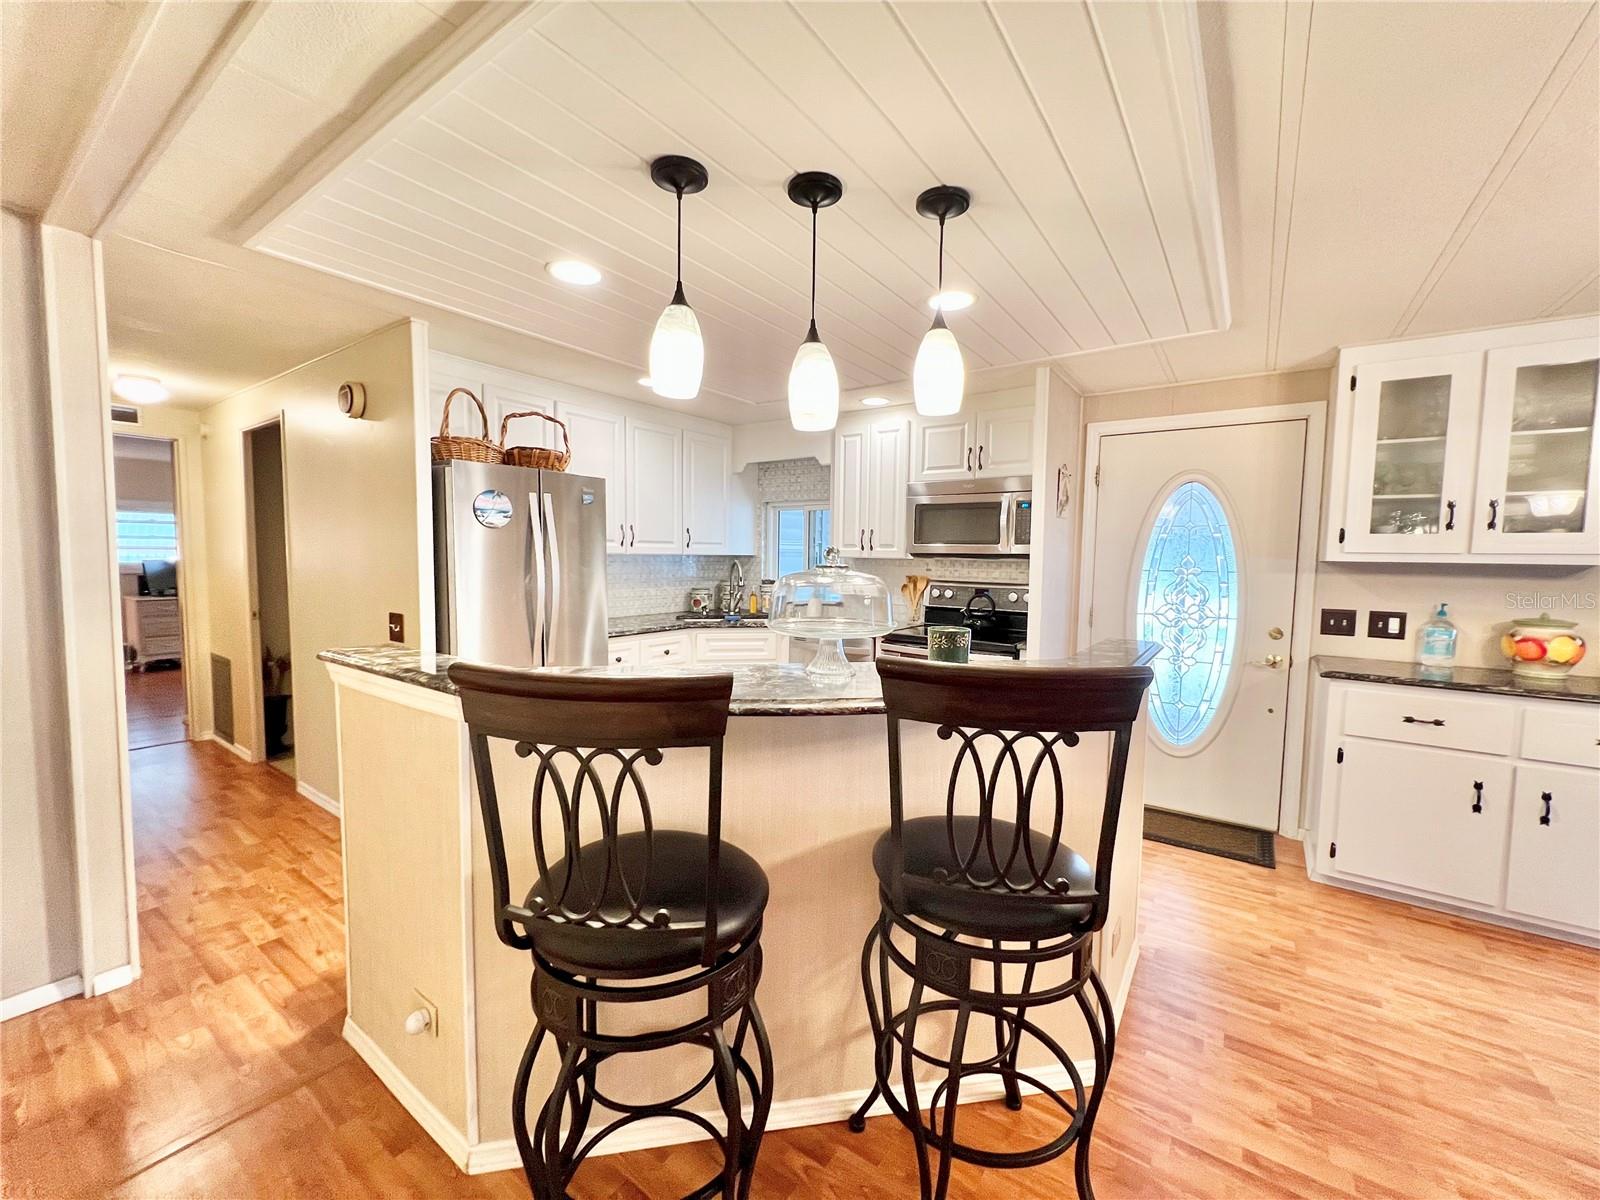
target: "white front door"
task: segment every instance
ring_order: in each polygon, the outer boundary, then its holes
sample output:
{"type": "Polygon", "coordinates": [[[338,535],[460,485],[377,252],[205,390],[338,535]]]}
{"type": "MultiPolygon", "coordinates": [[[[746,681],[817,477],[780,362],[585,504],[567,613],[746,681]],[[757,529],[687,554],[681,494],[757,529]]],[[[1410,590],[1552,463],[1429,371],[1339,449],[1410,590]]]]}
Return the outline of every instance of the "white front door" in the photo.
{"type": "Polygon", "coordinates": [[[1307,425],[1304,417],[1255,423],[1106,435],[1099,438],[1097,513],[1095,521],[1090,640],[1135,636],[1161,644],[1150,695],[1145,795],[1147,806],[1263,829],[1278,828],[1307,425]]]}

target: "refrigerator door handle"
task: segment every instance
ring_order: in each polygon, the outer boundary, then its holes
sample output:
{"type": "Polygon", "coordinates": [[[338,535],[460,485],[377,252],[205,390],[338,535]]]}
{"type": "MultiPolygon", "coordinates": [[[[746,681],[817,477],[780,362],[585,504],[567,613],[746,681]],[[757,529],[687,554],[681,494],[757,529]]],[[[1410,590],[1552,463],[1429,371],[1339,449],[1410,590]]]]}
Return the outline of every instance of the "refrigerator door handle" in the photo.
{"type": "Polygon", "coordinates": [[[545,643],[541,648],[541,661],[548,665],[548,643],[550,631],[557,628],[561,613],[560,599],[562,590],[559,540],[554,533],[556,521],[553,498],[549,492],[542,492],[541,497],[546,532],[545,545],[549,559],[548,616],[546,626],[545,643]]]}
{"type": "Polygon", "coordinates": [[[546,628],[543,620],[546,595],[544,533],[538,501],[541,497],[536,493],[529,493],[529,533],[526,552],[531,566],[531,576],[524,592],[527,621],[533,660],[536,664],[543,665],[545,654],[546,628]]]}

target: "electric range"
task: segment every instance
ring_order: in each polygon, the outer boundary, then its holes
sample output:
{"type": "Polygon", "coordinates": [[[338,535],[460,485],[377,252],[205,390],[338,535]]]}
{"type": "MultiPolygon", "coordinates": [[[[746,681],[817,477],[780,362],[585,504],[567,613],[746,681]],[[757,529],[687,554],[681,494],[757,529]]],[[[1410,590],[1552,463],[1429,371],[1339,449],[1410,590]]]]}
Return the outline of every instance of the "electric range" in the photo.
{"type": "Polygon", "coordinates": [[[925,592],[923,622],[899,628],[879,639],[878,655],[882,657],[927,658],[927,629],[931,626],[965,626],[972,629],[971,658],[1020,660],[1027,640],[1028,596],[1026,585],[970,582],[932,581],[925,592]]]}

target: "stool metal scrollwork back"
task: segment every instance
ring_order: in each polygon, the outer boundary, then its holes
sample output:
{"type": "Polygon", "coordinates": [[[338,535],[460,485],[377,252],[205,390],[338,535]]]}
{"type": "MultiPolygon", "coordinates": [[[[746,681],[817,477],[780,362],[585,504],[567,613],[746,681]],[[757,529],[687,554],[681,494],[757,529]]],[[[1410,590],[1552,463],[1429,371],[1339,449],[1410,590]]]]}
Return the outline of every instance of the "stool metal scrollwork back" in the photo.
{"type": "Polygon", "coordinates": [[[891,826],[873,850],[882,909],[862,948],[862,980],[876,1048],[875,1086],[850,1121],[857,1132],[879,1094],[914,1137],[923,1199],[945,1197],[954,1159],[997,1168],[1037,1166],[1075,1147],[1075,1183],[1081,1200],[1091,1200],[1088,1149],[1114,1054],[1115,1028],[1109,997],[1092,964],[1093,938],[1107,921],[1113,856],[1132,731],[1153,673],[1147,668],[965,667],[898,659],[878,661],[887,711],[891,826]],[[1023,1084],[1049,1097],[1065,1114],[1065,1129],[1046,1144],[1007,1153],[964,1145],[954,1135],[960,1083],[975,1075],[999,1075],[1009,1108],[1020,1109],[1023,1084]],[[1063,758],[1094,731],[1111,735],[1093,864],[1066,844],[1070,793],[1063,758]],[[901,728],[908,723],[928,725],[954,747],[940,815],[907,816],[901,728]],[[1088,1028],[1097,1070],[1087,1088],[1067,1050],[1029,1015],[1029,1010],[1066,998],[1076,1001],[1088,1028]],[[1045,1047],[1071,1083],[1066,1095],[1018,1065],[1025,1037],[1045,1047]],[[955,1014],[950,1054],[944,1058],[915,1044],[919,1019],[935,1011],[955,1014]],[[992,1019],[996,1052],[982,1058],[965,1056],[972,1017],[992,1019]],[[944,1073],[923,1113],[914,1070],[920,1061],[944,1073]],[[912,981],[906,1008],[891,1010],[891,966],[912,981]],[[1041,984],[1039,975],[1053,968],[1065,977],[1041,984]],[[892,1079],[897,1048],[900,1056],[899,1093],[892,1079]]]}
{"type": "Polygon", "coordinates": [[[455,664],[449,673],[461,696],[485,829],[499,939],[533,956],[532,1002],[536,1022],[518,1068],[513,1093],[513,1125],[529,1183],[537,1200],[562,1199],[575,1172],[603,1137],[648,1117],[669,1116],[688,1121],[707,1133],[723,1151],[723,1169],[690,1197],[747,1197],[771,1101],[772,1057],[754,992],[761,972],[760,930],[767,894],[766,876],[747,854],[721,841],[722,757],[732,679],[727,675],[663,678],[563,675],[455,664]],[[710,1051],[711,1065],[695,1084],[667,1100],[639,1105],[600,1091],[595,1078],[600,1064],[617,1054],[696,1044],[710,1051]],[[707,750],[707,833],[658,828],[645,780],[671,750],[707,750]],[[499,740],[533,764],[529,814],[536,879],[524,899],[514,901],[499,791],[510,764],[497,771],[490,747],[499,740]],[[703,990],[702,1014],[663,1028],[625,1034],[602,1033],[599,1016],[607,1005],[666,1001],[703,990]],[[527,1108],[532,1069],[547,1036],[561,1059],[555,1082],[530,1131],[527,1108]],[[687,1104],[712,1087],[727,1127],[722,1131],[687,1104]],[[618,1115],[591,1136],[585,1136],[596,1105],[618,1115]],[[743,1121],[744,1087],[754,1115],[743,1121]],[[731,1041],[724,1027],[737,1021],[731,1041]]]}

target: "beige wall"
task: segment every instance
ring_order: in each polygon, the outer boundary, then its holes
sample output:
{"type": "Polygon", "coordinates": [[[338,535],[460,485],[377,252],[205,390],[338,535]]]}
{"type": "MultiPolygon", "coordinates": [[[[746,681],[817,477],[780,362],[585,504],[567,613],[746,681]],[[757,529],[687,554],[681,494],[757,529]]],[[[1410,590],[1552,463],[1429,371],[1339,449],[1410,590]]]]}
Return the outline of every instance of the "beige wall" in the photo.
{"type": "Polygon", "coordinates": [[[236,740],[258,757],[263,751],[257,695],[260,670],[250,625],[243,431],[282,418],[289,561],[289,596],[297,774],[301,782],[330,799],[339,799],[332,686],[315,655],[324,648],[385,642],[389,611],[403,613],[408,645],[419,645],[418,499],[413,374],[426,366],[414,357],[414,347],[425,344],[422,328],[405,321],[233,396],[204,411],[204,472],[209,591],[206,640],[211,651],[231,659],[236,740]],[[368,401],[364,420],[350,420],[336,409],[337,387],[346,380],[365,383],[368,401]]]}
{"type": "Polygon", "coordinates": [[[0,212],[0,291],[3,295],[3,391],[0,396],[0,549],[5,581],[0,591],[0,695],[6,696],[4,721],[0,721],[0,993],[2,999],[79,974],[79,951],[74,878],[69,754],[48,383],[46,375],[37,225],[9,212],[0,212]]]}
{"type": "Polygon", "coordinates": [[[174,512],[176,507],[176,486],[170,445],[158,440],[149,449],[135,443],[152,440],[118,435],[114,437],[115,491],[118,505],[137,504],[155,511],[174,512]]]}
{"type": "MultiPolygon", "coordinates": [[[[1600,567],[1568,567],[1344,563],[1317,562],[1315,607],[1356,608],[1361,637],[1313,637],[1313,653],[1411,661],[1415,655],[1415,630],[1443,601],[1450,604],[1450,613],[1459,630],[1457,662],[1466,666],[1502,666],[1495,627],[1516,618],[1544,611],[1579,622],[1581,631],[1592,641],[1600,639],[1600,614],[1595,609],[1600,590],[1600,567]],[[1374,608],[1408,613],[1407,636],[1403,641],[1365,638],[1366,613],[1374,608]]],[[[1085,399],[1085,420],[1089,422],[1330,400],[1330,368],[1092,396],[1085,399]]],[[[1600,674],[1600,653],[1594,653],[1576,669],[1579,674],[1600,674]]],[[[1320,554],[1320,544],[1301,550],[1314,556],[1320,554]]]]}

